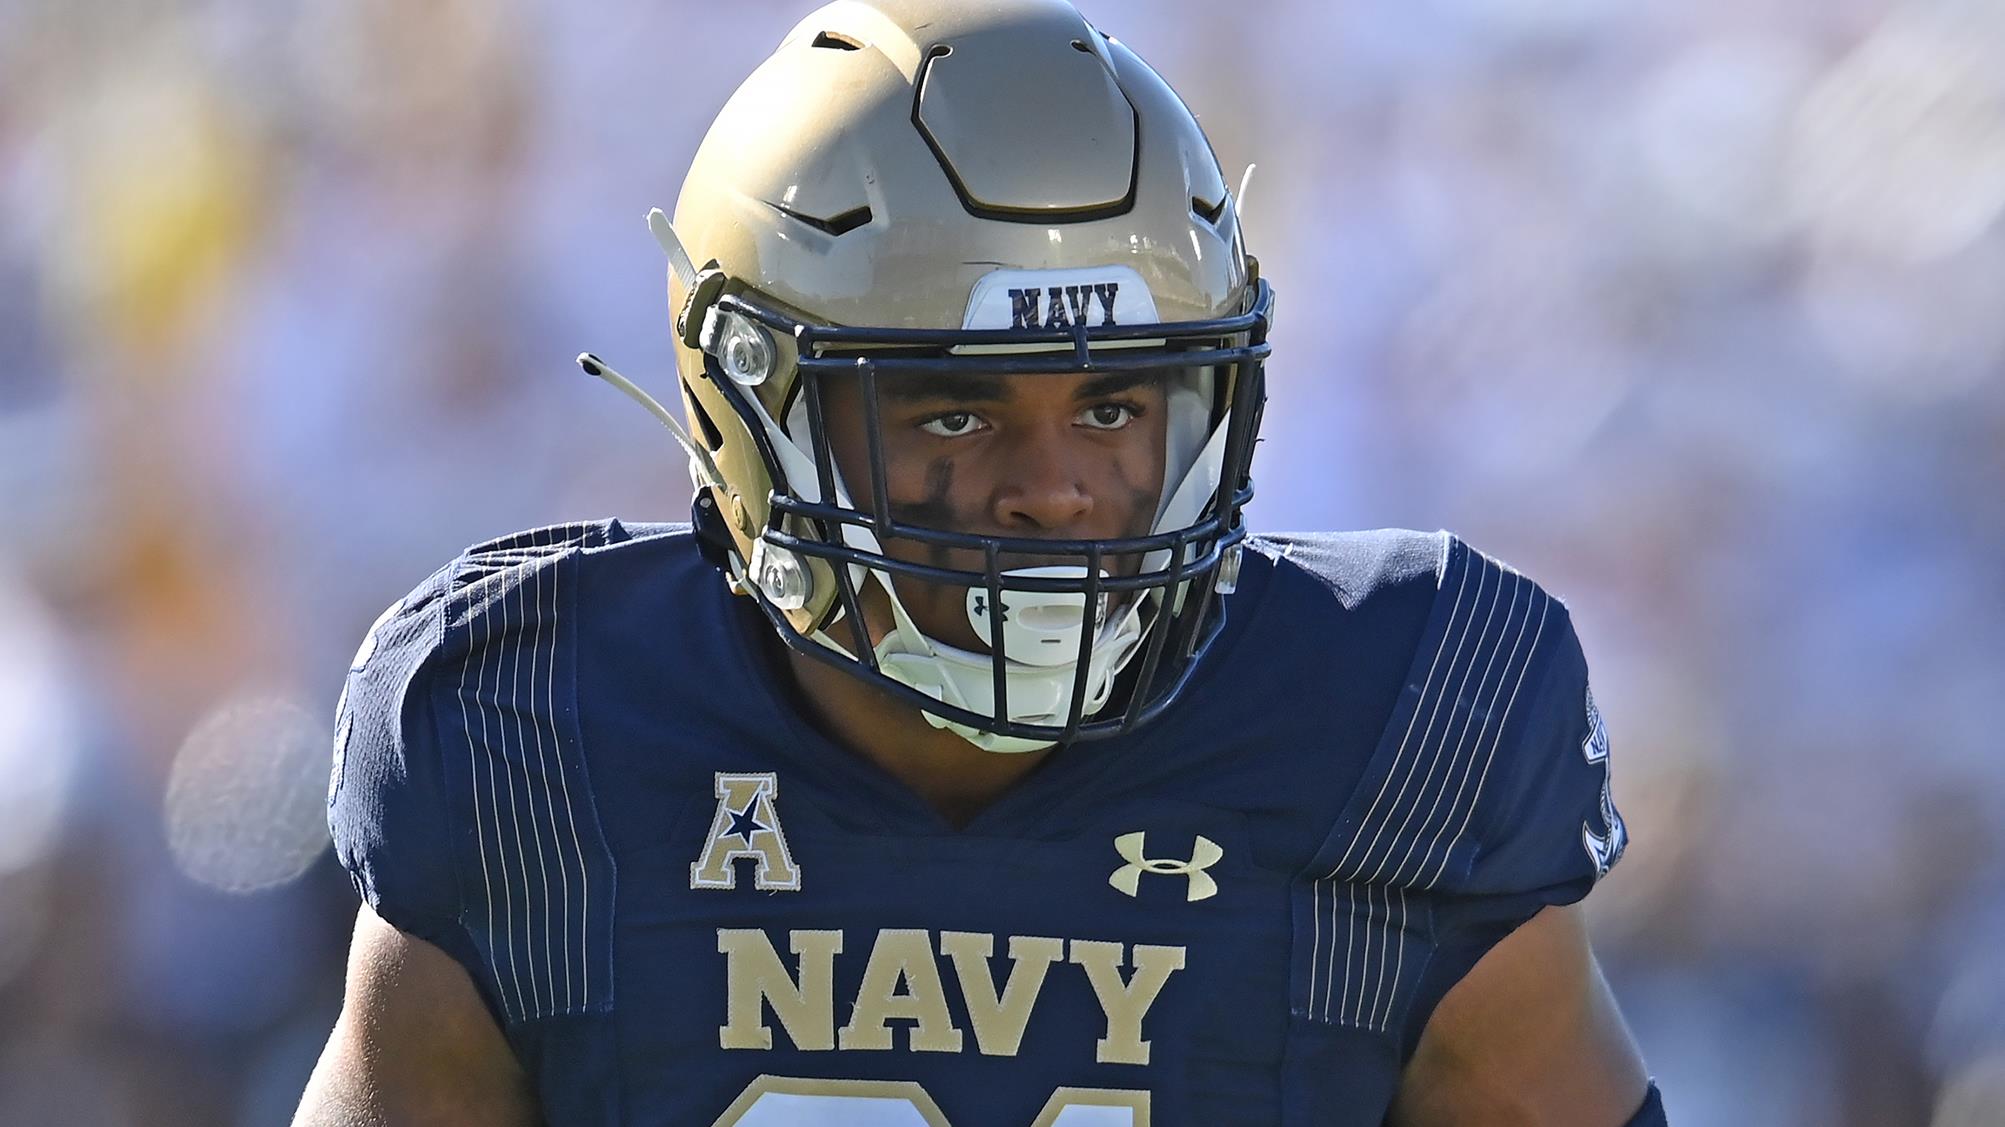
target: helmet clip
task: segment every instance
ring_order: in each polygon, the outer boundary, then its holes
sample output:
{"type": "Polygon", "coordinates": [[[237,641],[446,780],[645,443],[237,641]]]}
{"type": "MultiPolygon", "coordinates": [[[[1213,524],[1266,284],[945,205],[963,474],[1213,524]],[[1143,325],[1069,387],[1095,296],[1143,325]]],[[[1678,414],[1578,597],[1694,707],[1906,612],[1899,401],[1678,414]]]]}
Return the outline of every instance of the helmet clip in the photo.
{"type": "Polygon", "coordinates": [[[776,548],[761,538],[754,543],[751,564],[751,577],[775,607],[784,611],[799,610],[806,606],[813,586],[811,573],[797,554],[782,548],[776,548]]]}

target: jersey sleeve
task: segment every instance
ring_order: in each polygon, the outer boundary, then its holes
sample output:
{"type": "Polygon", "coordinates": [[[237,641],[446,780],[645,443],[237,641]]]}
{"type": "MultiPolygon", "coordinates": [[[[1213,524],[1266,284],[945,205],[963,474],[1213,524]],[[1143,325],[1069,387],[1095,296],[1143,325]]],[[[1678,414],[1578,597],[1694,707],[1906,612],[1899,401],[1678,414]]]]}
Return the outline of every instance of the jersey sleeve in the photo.
{"type": "Polygon", "coordinates": [[[458,923],[460,896],[450,835],[443,766],[428,684],[440,662],[449,569],[439,573],[385,612],[370,629],[350,667],[337,709],[336,736],[329,796],[329,825],[337,857],[363,900],[381,917],[401,930],[455,953],[464,953],[464,934],[458,923]]]}
{"type": "Polygon", "coordinates": [[[1402,1055],[1410,1057],[1434,1007],[1490,949],[1545,907],[1579,902],[1623,855],[1628,832],[1613,803],[1609,772],[1609,737],[1589,688],[1587,665],[1565,606],[1541,592],[1549,606],[1541,637],[1527,665],[1520,723],[1504,725],[1504,741],[1477,796],[1466,855],[1456,857],[1442,874],[1432,902],[1435,951],[1415,985],[1415,1004],[1402,1028],[1402,1055]]]}
{"type": "Polygon", "coordinates": [[[1296,1007],[1313,1022],[1398,1033],[1408,1054],[1436,1003],[1497,943],[1545,907],[1580,900],[1620,857],[1627,835],[1608,790],[1608,739],[1588,692],[1587,668],[1567,608],[1531,578],[1444,535],[1427,615],[1415,645],[1389,646],[1407,666],[1365,771],[1350,788],[1346,806],[1296,890],[1296,1007]]]}
{"type": "Polygon", "coordinates": [[[614,863],[598,822],[578,719],[576,650],[583,551],[626,535],[609,524],[541,528],[474,546],[386,612],[371,629],[349,671],[338,710],[328,818],[337,856],[364,902],[392,926],[439,947],[462,964],[503,1027],[610,1007],[614,863]]]}
{"type": "Polygon", "coordinates": [[[1586,660],[1564,608],[1555,603],[1551,637],[1513,754],[1505,760],[1493,794],[1477,806],[1480,829],[1470,871],[1461,886],[1466,894],[1523,899],[1529,909],[1578,901],[1618,862],[1627,844],[1627,829],[1613,802],[1609,764],[1610,738],[1590,690],[1586,660]]]}
{"type": "Polygon", "coordinates": [[[1588,671],[1567,608],[1531,578],[1446,537],[1430,607],[1416,646],[1393,646],[1408,669],[1367,768],[1313,867],[1325,879],[1427,895],[1451,911],[1476,900],[1491,914],[1528,916],[1541,906],[1578,901],[1619,858],[1626,835],[1608,790],[1608,739],[1588,690],[1588,671]]]}

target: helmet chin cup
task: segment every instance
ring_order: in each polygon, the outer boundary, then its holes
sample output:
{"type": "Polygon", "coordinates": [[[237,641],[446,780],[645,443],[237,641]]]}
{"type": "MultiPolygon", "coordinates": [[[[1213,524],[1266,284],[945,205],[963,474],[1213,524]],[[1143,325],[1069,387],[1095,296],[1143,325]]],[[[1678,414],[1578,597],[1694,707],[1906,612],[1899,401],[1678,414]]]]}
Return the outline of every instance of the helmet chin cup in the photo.
{"type": "MultiPolygon", "coordinates": [[[[1077,660],[1081,635],[1085,625],[1085,595],[1081,592],[1045,592],[1010,589],[1003,587],[1000,606],[992,605],[991,592],[985,588],[971,588],[967,595],[967,614],[974,631],[994,650],[1000,650],[1009,661],[1042,668],[1066,665],[1077,660]]],[[[1055,565],[1003,571],[1002,579],[1025,577],[1083,579],[1088,571],[1078,565],[1055,565]]],[[[1108,601],[1105,593],[1098,594],[1091,624],[1095,632],[1104,623],[1108,601]]]]}
{"type": "MultiPolygon", "coordinates": [[[[942,668],[921,655],[890,653],[882,659],[886,674],[941,701],[962,706],[967,704],[954,689],[950,679],[942,676],[942,668]]],[[[1003,754],[1017,754],[1042,750],[1054,746],[1056,741],[1007,736],[955,722],[924,709],[919,712],[933,728],[949,731],[985,751],[1003,754]]]]}
{"type": "Polygon", "coordinates": [[[812,592],[812,574],[798,555],[786,549],[774,547],[762,539],[754,542],[750,573],[752,579],[773,605],[783,611],[798,610],[806,605],[812,592]]]}
{"type": "Polygon", "coordinates": [[[1044,750],[1055,745],[1056,741],[1031,739],[1004,735],[950,722],[939,721],[929,713],[922,713],[930,719],[942,724],[982,750],[1000,754],[1017,754],[1044,750]]]}
{"type": "MultiPolygon", "coordinates": [[[[1067,657],[1044,667],[1005,656],[1003,664],[1008,717],[1012,722],[1059,726],[1065,724],[1077,680],[1083,677],[1085,713],[1095,712],[1107,701],[1117,675],[1137,653],[1143,634],[1142,617],[1136,605],[1121,611],[1112,625],[1097,625],[1087,663],[1077,664],[1078,633],[1075,626],[1067,657]]],[[[994,693],[994,655],[961,650],[921,635],[902,617],[900,624],[875,650],[880,670],[886,676],[954,708],[989,714],[999,712],[994,693]]],[[[951,720],[926,711],[929,724],[955,732],[984,750],[1019,753],[1055,745],[1056,739],[1011,736],[951,720]]],[[[1076,567],[1025,569],[1048,574],[1084,574],[1076,567]]],[[[1070,610],[1076,624],[1084,598],[1074,593],[1070,610]]]]}

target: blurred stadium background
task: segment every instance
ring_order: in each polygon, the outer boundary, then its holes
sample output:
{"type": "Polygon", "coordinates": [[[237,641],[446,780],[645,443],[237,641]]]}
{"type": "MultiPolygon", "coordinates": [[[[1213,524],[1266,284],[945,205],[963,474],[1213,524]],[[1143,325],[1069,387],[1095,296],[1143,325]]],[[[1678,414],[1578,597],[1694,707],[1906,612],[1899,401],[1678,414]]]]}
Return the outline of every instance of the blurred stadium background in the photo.
{"type": "MultiPolygon", "coordinates": [[[[2005,1125],[2005,222],[2005,4],[1997,0],[1244,0],[1086,0],[1087,15],[1137,47],[1199,108],[1230,175],[1258,160],[1246,225],[1283,299],[1256,522],[1261,527],[1449,526],[1541,577],[1574,606],[1616,740],[1616,789],[1636,839],[1629,859],[1591,900],[1604,959],[1679,1125],[2005,1125]]],[[[323,845],[327,724],[350,653],[375,615],[468,541],[562,517],[687,515],[680,459],[654,423],[569,364],[586,347],[637,374],[669,372],[661,262],[641,215],[667,205],[711,113],[810,2],[566,4],[541,0],[0,0],[0,1125],[84,1127],[283,1124],[335,1013],[352,896],[323,845]]]]}

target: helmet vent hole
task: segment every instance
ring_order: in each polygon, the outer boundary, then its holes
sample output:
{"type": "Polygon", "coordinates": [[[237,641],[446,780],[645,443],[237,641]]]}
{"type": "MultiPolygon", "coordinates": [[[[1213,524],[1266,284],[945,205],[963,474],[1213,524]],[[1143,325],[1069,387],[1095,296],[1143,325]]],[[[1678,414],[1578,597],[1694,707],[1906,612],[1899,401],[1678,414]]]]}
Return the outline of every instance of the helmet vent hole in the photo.
{"type": "Polygon", "coordinates": [[[824,30],[818,33],[810,45],[814,48],[830,49],[845,51],[858,51],[864,45],[859,41],[839,33],[824,30]]]}
{"type": "Polygon", "coordinates": [[[1191,206],[1193,213],[1210,225],[1216,226],[1225,212],[1225,207],[1228,197],[1222,195],[1216,203],[1209,203],[1194,196],[1191,201],[1191,206]]]}
{"type": "Polygon", "coordinates": [[[947,57],[953,54],[953,47],[948,44],[937,44],[928,51],[928,57],[934,59],[947,57]]]}
{"type": "Polygon", "coordinates": [[[1094,53],[1090,45],[1080,39],[1073,39],[1071,43],[1072,48],[1082,53],[1090,54],[1094,53]]]}
{"type": "Polygon", "coordinates": [[[781,214],[833,237],[839,237],[867,224],[873,219],[873,213],[868,205],[860,206],[827,218],[823,218],[805,214],[778,204],[768,204],[781,214]]]}
{"type": "Polygon", "coordinates": [[[686,379],[683,382],[687,405],[699,429],[703,443],[713,453],[719,451],[724,443],[721,432],[707,412],[686,379]]]}
{"type": "Polygon", "coordinates": [[[860,206],[832,217],[825,222],[823,229],[833,236],[840,236],[868,224],[874,216],[869,206],[860,206]]]}

